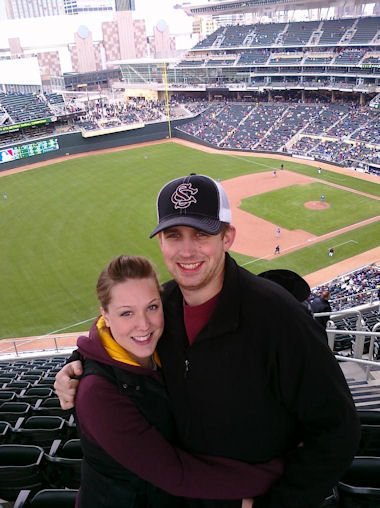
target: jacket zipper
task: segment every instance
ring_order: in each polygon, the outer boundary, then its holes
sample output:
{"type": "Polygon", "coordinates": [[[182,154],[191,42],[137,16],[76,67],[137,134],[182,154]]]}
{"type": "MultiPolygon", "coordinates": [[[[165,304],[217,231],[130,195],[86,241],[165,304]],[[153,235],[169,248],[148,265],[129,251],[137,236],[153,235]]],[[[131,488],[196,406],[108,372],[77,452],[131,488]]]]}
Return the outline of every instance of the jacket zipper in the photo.
{"type": "Polygon", "coordinates": [[[188,359],[186,359],[184,363],[185,363],[185,370],[184,377],[187,378],[190,366],[190,363],[188,359]]]}

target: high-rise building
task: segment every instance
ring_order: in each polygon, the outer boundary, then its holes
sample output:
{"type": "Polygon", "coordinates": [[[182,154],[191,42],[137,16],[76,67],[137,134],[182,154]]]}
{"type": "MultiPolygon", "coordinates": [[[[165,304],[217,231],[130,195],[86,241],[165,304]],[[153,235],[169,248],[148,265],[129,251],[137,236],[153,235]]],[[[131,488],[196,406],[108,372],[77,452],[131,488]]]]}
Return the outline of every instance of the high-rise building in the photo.
{"type": "MultiPolygon", "coordinates": [[[[115,0],[0,0],[2,7],[0,14],[7,19],[30,18],[60,15],[74,15],[86,12],[115,11],[115,0]]],[[[134,4],[134,0],[128,0],[125,4],[134,4]]]]}
{"type": "Polygon", "coordinates": [[[63,5],[61,0],[5,0],[5,11],[7,19],[31,18],[58,15],[63,13],[63,5]]]}
{"type": "Polygon", "coordinates": [[[85,12],[113,11],[115,7],[115,0],[62,0],[63,2],[64,13],[70,15],[74,15],[79,14],[85,12]]]}
{"type": "Polygon", "coordinates": [[[115,10],[118,11],[130,11],[135,10],[135,0],[115,0],[115,10]]]}

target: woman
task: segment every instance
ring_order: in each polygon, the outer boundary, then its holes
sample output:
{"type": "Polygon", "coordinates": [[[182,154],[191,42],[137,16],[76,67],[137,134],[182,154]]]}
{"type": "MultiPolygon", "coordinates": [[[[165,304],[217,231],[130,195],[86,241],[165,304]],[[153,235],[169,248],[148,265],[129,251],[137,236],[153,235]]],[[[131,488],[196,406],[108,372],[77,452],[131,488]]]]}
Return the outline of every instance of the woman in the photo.
{"type": "Polygon", "coordinates": [[[146,258],[135,256],[119,256],[111,261],[99,277],[96,290],[101,307],[101,315],[92,326],[89,336],[78,338],[78,350],[84,358],[84,373],[77,392],[76,413],[84,456],[81,486],[77,501],[78,508],[161,508],[178,508],[187,505],[184,498],[223,499],[236,499],[236,506],[241,506],[241,497],[252,497],[264,493],[279,477],[282,471],[282,463],[276,460],[264,464],[250,465],[219,457],[192,455],[176,446],[176,433],[164,387],[160,377],[159,360],[154,350],[165,326],[157,276],[150,262],[146,258]]]}

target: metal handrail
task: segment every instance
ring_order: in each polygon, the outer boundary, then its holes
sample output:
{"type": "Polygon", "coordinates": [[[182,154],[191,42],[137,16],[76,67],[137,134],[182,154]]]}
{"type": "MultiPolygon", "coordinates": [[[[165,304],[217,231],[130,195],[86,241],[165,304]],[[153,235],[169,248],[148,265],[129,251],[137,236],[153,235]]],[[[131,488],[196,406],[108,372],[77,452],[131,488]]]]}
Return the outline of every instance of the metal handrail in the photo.
{"type": "Polygon", "coordinates": [[[73,337],[77,338],[82,333],[78,332],[74,332],[69,334],[55,334],[19,339],[3,339],[0,343],[1,348],[0,353],[0,358],[11,357],[15,356],[17,358],[21,356],[26,356],[37,353],[40,355],[45,353],[50,354],[54,354],[68,352],[74,348],[70,347],[60,347],[57,341],[60,339],[69,339],[73,337]],[[50,348],[39,349],[33,348],[26,349],[28,344],[48,340],[52,341],[52,347],[50,348]],[[9,349],[3,348],[8,344],[10,345],[9,349]]]}

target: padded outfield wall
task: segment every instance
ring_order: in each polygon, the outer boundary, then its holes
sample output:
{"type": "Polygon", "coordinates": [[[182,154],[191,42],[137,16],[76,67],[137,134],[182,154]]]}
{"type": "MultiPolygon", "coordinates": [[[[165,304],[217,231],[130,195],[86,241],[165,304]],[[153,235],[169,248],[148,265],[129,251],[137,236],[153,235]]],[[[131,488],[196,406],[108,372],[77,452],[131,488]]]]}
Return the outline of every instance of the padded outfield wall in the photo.
{"type": "MultiPolygon", "coordinates": [[[[44,139],[57,138],[60,149],[41,154],[0,164],[0,172],[43,161],[50,160],[67,155],[83,153],[94,151],[159,140],[167,138],[169,134],[168,129],[168,122],[162,122],[146,125],[145,127],[85,138],[79,132],[48,136],[44,139]]],[[[0,147],[0,150],[6,150],[12,147],[26,145],[37,141],[36,138],[19,143],[10,144],[0,147]]],[[[172,135],[174,135],[174,129],[176,125],[187,123],[190,119],[184,120],[176,120],[171,122],[172,135]]]]}

